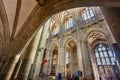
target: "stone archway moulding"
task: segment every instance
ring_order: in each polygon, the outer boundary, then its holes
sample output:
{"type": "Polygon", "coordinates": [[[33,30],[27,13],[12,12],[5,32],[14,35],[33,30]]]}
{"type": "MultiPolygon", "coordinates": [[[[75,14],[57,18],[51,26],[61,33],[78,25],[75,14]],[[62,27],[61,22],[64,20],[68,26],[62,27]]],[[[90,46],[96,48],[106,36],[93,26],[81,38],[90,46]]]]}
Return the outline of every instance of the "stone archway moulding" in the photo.
{"type": "Polygon", "coordinates": [[[100,32],[102,34],[106,37],[106,36],[110,35],[109,31],[108,31],[104,28],[100,28],[96,27],[98,28],[90,28],[86,33],[83,38],[83,41],[87,41],[87,39],[90,33],[94,31],[96,32],[100,32]]]}
{"type": "Polygon", "coordinates": [[[116,6],[111,3],[116,3],[120,1],[118,0],[99,0],[101,1],[97,0],[96,1],[94,0],[95,1],[91,0],[57,0],[57,1],[52,3],[52,2],[46,4],[41,7],[38,3],[26,21],[19,32],[18,33],[15,38],[10,44],[10,47],[8,47],[9,52],[9,56],[11,55],[13,56],[21,52],[22,49],[30,38],[34,33],[35,32],[39,29],[39,26],[43,24],[50,16],[58,12],[68,9],[77,7],[86,6],[100,6],[98,5],[107,6],[116,6]],[[11,47],[12,46],[14,47],[11,47]]]}
{"type": "Polygon", "coordinates": [[[68,45],[69,41],[75,41],[73,42],[77,43],[77,39],[76,38],[72,36],[69,36],[65,38],[63,44],[64,49],[67,43],[68,45]]]}

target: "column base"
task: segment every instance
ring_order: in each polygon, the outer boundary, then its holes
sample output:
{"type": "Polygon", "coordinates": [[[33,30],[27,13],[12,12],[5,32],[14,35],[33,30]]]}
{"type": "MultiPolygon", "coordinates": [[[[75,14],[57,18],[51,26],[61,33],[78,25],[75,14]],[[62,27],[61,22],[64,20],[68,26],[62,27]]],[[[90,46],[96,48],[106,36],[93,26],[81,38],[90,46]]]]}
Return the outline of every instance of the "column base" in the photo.
{"type": "Polygon", "coordinates": [[[28,75],[26,74],[21,74],[20,80],[28,80],[28,75]]]}

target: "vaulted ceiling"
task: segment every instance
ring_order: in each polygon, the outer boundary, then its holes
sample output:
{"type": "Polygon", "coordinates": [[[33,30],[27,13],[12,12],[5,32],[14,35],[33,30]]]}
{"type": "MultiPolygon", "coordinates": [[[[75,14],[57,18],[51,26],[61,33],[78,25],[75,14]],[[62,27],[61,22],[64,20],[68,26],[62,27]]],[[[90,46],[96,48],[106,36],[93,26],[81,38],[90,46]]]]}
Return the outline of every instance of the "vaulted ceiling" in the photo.
{"type": "MultiPolygon", "coordinates": [[[[83,6],[93,6],[97,5],[114,6],[119,6],[120,4],[119,0],[0,0],[0,47],[1,45],[0,50],[3,50],[3,47],[6,51],[6,53],[12,54],[16,54],[20,52],[27,42],[31,37],[37,30],[40,25],[44,22],[52,15],[63,10],[65,10],[71,8],[83,6]],[[2,45],[5,44],[4,46],[2,45]]],[[[4,50],[3,52],[5,52],[4,50]]]]}

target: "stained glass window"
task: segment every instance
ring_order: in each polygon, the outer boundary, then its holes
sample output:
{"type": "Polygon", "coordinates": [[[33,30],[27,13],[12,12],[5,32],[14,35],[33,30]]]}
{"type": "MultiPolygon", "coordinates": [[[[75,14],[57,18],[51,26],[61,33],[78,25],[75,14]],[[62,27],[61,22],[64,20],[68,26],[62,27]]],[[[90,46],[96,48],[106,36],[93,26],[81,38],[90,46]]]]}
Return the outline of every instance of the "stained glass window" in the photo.
{"type": "Polygon", "coordinates": [[[94,49],[96,59],[97,65],[114,65],[115,63],[115,58],[114,54],[111,49],[107,44],[101,43],[99,44],[97,44],[94,49]]]}

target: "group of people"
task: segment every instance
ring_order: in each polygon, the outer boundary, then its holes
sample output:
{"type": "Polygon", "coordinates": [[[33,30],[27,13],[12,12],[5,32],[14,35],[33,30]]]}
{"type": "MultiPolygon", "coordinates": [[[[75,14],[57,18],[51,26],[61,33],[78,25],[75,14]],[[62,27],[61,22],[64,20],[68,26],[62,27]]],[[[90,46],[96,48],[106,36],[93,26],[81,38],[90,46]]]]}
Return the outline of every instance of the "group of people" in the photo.
{"type": "Polygon", "coordinates": [[[76,75],[72,74],[72,76],[71,80],[79,80],[79,77],[76,75]]]}
{"type": "MultiPolygon", "coordinates": [[[[72,75],[67,75],[66,80],[79,80],[79,76],[78,76],[74,74],[70,74],[72,75]]],[[[58,74],[57,80],[62,80],[62,75],[60,74],[58,74]]],[[[64,80],[64,79],[63,78],[63,80],[64,80]]]]}

